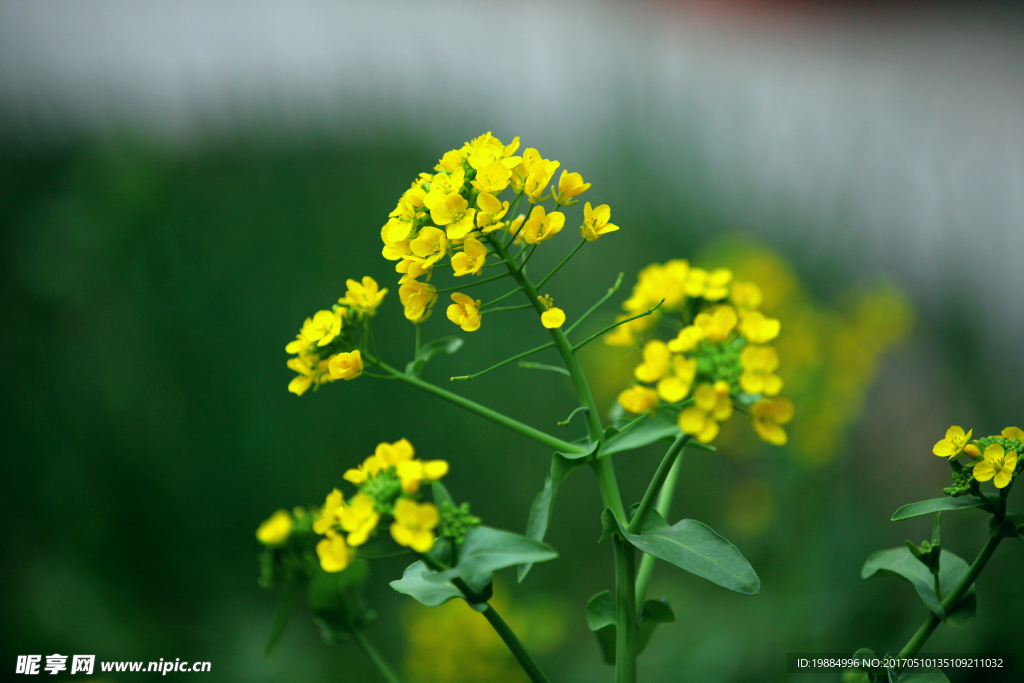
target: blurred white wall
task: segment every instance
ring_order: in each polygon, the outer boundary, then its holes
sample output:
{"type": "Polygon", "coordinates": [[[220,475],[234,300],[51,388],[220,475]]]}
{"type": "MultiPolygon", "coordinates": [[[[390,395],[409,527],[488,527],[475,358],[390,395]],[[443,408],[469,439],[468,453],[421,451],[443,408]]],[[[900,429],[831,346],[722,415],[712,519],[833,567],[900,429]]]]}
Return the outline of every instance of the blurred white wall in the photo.
{"type": "Polygon", "coordinates": [[[924,307],[943,307],[950,293],[968,292],[983,308],[981,321],[999,331],[990,344],[1001,364],[1024,330],[1024,37],[1021,23],[990,16],[776,17],[733,14],[727,18],[659,3],[501,2],[254,2],[205,0],[186,2],[3,2],[0,6],[0,117],[11,133],[31,139],[131,129],[180,145],[255,130],[300,137],[308,129],[346,139],[423,134],[442,151],[465,138],[467,131],[523,136],[529,145],[572,147],[575,167],[601,162],[601,137],[612,133],[637,145],[644,172],[662,174],[681,196],[700,196],[744,229],[760,232],[772,242],[800,242],[825,258],[861,259],[866,272],[886,271],[909,288],[924,307]],[[789,224],[769,219],[781,207],[800,219],[789,224]]]}

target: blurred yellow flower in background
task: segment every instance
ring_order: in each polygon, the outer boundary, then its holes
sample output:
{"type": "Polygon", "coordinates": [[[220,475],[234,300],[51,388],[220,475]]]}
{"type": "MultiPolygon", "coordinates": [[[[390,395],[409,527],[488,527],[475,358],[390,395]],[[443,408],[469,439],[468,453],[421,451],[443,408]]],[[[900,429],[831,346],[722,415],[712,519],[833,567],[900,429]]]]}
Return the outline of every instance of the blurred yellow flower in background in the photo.
{"type": "Polygon", "coordinates": [[[292,518],[289,512],[283,509],[279,509],[272,516],[259,525],[256,534],[259,541],[267,545],[278,545],[284,542],[290,534],[293,526],[292,518]]]}

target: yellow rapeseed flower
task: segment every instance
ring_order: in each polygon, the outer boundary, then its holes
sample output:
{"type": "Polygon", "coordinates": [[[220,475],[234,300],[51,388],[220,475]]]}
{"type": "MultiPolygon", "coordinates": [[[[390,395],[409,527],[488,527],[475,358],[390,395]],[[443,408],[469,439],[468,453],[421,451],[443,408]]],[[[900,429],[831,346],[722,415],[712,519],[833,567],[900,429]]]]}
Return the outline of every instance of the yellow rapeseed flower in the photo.
{"type": "Polygon", "coordinates": [[[438,173],[431,178],[429,192],[423,199],[424,206],[432,213],[435,206],[442,203],[451,195],[460,193],[465,183],[465,170],[460,166],[450,174],[443,172],[438,173]]]}
{"type": "Polygon", "coordinates": [[[729,284],[732,279],[733,275],[729,269],[723,268],[718,268],[708,274],[703,295],[703,298],[709,301],[719,301],[726,298],[729,293],[729,284]]]}
{"type": "Polygon", "coordinates": [[[786,398],[775,398],[773,399],[763,399],[754,404],[749,411],[755,431],[762,440],[777,446],[785,445],[787,441],[787,435],[782,426],[792,419],[794,412],[793,402],[786,398]]]}
{"type": "Polygon", "coordinates": [[[341,491],[335,487],[326,497],[325,503],[319,512],[319,516],[313,523],[312,528],[315,533],[322,535],[326,534],[337,522],[337,513],[344,501],[341,491]]]}
{"type": "MultiPolygon", "coordinates": [[[[469,207],[467,200],[456,192],[447,196],[444,201],[436,204],[431,211],[431,218],[437,226],[447,226],[446,235],[449,240],[461,240],[475,228],[475,209],[469,207]]],[[[410,245],[414,253],[420,254],[416,250],[417,241],[413,240],[410,245]]],[[[420,232],[421,237],[427,228],[420,232]]]]}
{"type": "Polygon", "coordinates": [[[512,176],[512,171],[500,161],[495,161],[479,170],[472,184],[478,191],[488,193],[497,194],[503,191],[508,185],[512,176]]]}
{"type": "Polygon", "coordinates": [[[450,150],[444,154],[435,167],[434,171],[444,171],[450,173],[457,169],[462,167],[463,163],[463,158],[459,151],[460,150],[450,150]]]}
{"type": "Polygon", "coordinates": [[[481,325],[481,317],[479,312],[480,300],[474,300],[470,297],[460,292],[455,292],[450,296],[455,303],[449,305],[447,311],[447,317],[454,323],[460,326],[463,331],[470,332],[479,329],[481,325]]]}
{"type": "Polygon", "coordinates": [[[337,515],[340,525],[348,534],[346,541],[348,546],[355,547],[364,544],[368,539],[370,534],[375,529],[380,517],[372,499],[364,493],[357,493],[347,504],[343,504],[337,511],[337,515]]]}
{"type": "Polygon", "coordinates": [[[561,163],[557,161],[544,159],[535,148],[528,148],[524,153],[521,162],[514,171],[510,182],[514,191],[523,192],[532,204],[547,198],[542,195],[554,173],[561,163]]]}
{"type": "Polygon", "coordinates": [[[557,205],[571,206],[579,201],[572,199],[585,191],[591,187],[591,183],[584,183],[581,174],[577,173],[570,173],[564,170],[558,181],[558,189],[554,199],[557,205]]]}
{"type": "Polygon", "coordinates": [[[315,546],[322,570],[332,573],[340,572],[348,567],[353,558],[353,553],[344,540],[337,532],[331,531],[315,546]]]}
{"type": "Polygon", "coordinates": [[[635,368],[634,373],[635,377],[642,382],[653,383],[661,379],[669,371],[670,359],[671,355],[667,345],[661,340],[651,340],[646,343],[643,350],[643,362],[635,368]]]}
{"type": "Polygon", "coordinates": [[[414,322],[421,322],[426,319],[430,309],[437,300],[436,288],[432,285],[413,280],[402,284],[399,289],[399,298],[404,307],[404,314],[406,318],[414,322]]]}
{"type": "Polygon", "coordinates": [[[1013,451],[1005,452],[1003,447],[998,444],[991,444],[985,449],[982,460],[973,467],[973,474],[975,479],[982,482],[994,479],[994,483],[997,488],[1004,488],[1011,482],[1017,463],[1017,453],[1013,451]]]}
{"type": "Polygon", "coordinates": [[[463,251],[457,253],[452,257],[451,262],[455,276],[457,277],[469,274],[479,274],[486,261],[486,256],[488,252],[487,247],[478,240],[472,237],[467,237],[463,245],[463,251]]]}
{"type": "Polygon", "coordinates": [[[484,234],[488,234],[496,230],[503,228],[505,224],[502,220],[506,214],[509,208],[509,201],[501,202],[491,193],[483,192],[477,198],[477,205],[479,209],[476,215],[476,226],[484,234]]]}
{"type": "Polygon", "coordinates": [[[529,218],[523,227],[521,235],[528,244],[537,244],[551,238],[564,227],[565,217],[561,212],[555,211],[546,214],[544,206],[535,206],[531,211],[529,218]]]}
{"type": "Polygon", "coordinates": [[[719,424],[729,418],[733,412],[731,400],[729,384],[723,381],[719,381],[714,384],[702,384],[694,391],[694,405],[685,408],[679,415],[678,423],[681,430],[685,433],[693,435],[702,443],[709,443],[718,435],[720,428],[719,424]]]}
{"type": "Polygon", "coordinates": [[[751,394],[762,394],[766,396],[776,396],[781,390],[784,382],[775,372],[779,366],[779,360],[777,352],[773,347],[753,345],[747,345],[742,351],[740,357],[743,372],[740,377],[740,385],[744,392],[751,394]]]}
{"type": "Polygon", "coordinates": [[[556,329],[561,327],[564,323],[566,319],[566,315],[562,309],[556,307],[552,307],[541,314],[541,321],[543,326],[548,329],[556,329]]]}
{"type": "Polygon", "coordinates": [[[387,287],[381,290],[373,278],[364,275],[361,283],[351,279],[346,280],[347,290],[345,296],[339,300],[339,304],[350,306],[354,310],[360,313],[372,316],[388,291],[387,287]]]}
{"type": "Polygon", "coordinates": [[[1008,427],[1001,431],[1001,437],[1008,439],[1015,439],[1024,442],[1024,431],[1017,427],[1008,427]]]}
{"type": "Polygon", "coordinates": [[[699,342],[706,337],[706,335],[703,328],[696,325],[691,325],[684,328],[678,333],[677,337],[668,342],[668,347],[670,351],[678,353],[684,353],[692,351],[696,348],[699,342]]]}
{"type": "Polygon", "coordinates": [[[750,311],[744,314],[739,326],[740,333],[752,344],[765,344],[776,338],[780,331],[781,325],[779,320],[766,317],[758,311],[750,311]]]}
{"type": "Polygon", "coordinates": [[[973,429],[965,433],[961,427],[957,426],[951,426],[947,431],[944,439],[937,442],[933,447],[933,453],[938,456],[943,457],[947,457],[951,460],[956,458],[964,449],[970,440],[973,429]]]}
{"type": "Polygon", "coordinates": [[[400,545],[411,548],[418,553],[427,553],[434,544],[434,536],[433,529],[439,524],[439,517],[436,507],[431,503],[418,504],[409,498],[400,498],[394,505],[394,521],[390,528],[393,539],[400,545]]]}
{"type": "Polygon", "coordinates": [[[586,202],[584,209],[584,223],[580,229],[581,236],[588,241],[595,241],[602,235],[619,230],[619,227],[608,222],[610,218],[610,208],[607,204],[592,208],[590,203],[586,202]]]}
{"type": "Polygon", "coordinates": [[[410,441],[404,438],[392,443],[382,442],[377,445],[374,454],[381,464],[382,468],[386,468],[392,466],[397,466],[401,463],[409,461],[413,459],[415,454],[414,448],[410,441]]]}
{"type": "Polygon", "coordinates": [[[637,414],[647,412],[654,408],[658,402],[658,393],[653,389],[640,385],[635,385],[619,393],[618,402],[626,411],[637,414]]]}
{"type": "Polygon", "coordinates": [[[400,479],[403,491],[409,494],[418,492],[421,481],[437,481],[447,474],[449,467],[448,463],[443,460],[422,461],[413,459],[399,463],[396,468],[396,472],[400,479]]]}
{"type": "Polygon", "coordinates": [[[427,226],[422,229],[416,238],[410,242],[410,248],[414,255],[425,259],[425,266],[431,266],[445,256],[448,240],[445,232],[435,227],[427,226]]]}
{"type": "Polygon", "coordinates": [[[292,531],[293,521],[290,514],[287,510],[281,509],[274,512],[272,516],[260,524],[256,532],[256,536],[261,543],[268,545],[280,545],[286,540],[292,531]]]}
{"type": "Polygon", "coordinates": [[[341,331],[343,325],[344,309],[340,308],[336,311],[320,310],[311,318],[307,318],[300,333],[310,342],[316,342],[319,347],[330,343],[341,331]]]}
{"type": "Polygon", "coordinates": [[[728,305],[721,305],[708,312],[702,312],[697,315],[694,322],[696,326],[700,328],[708,340],[715,343],[724,342],[736,326],[737,320],[735,309],[728,305]]]}
{"type": "Polygon", "coordinates": [[[657,385],[657,392],[659,397],[668,403],[677,403],[683,400],[689,392],[697,371],[697,358],[686,358],[681,355],[674,355],[672,359],[672,372],[661,379],[657,385]]]}
{"type": "Polygon", "coordinates": [[[433,262],[429,262],[425,259],[411,254],[402,257],[396,265],[395,271],[404,275],[398,280],[400,285],[416,279],[425,274],[428,282],[432,274],[433,262]]]}
{"type": "Polygon", "coordinates": [[[345,352],[336,354],[330,357],[328,364],[330,375],[332,379],[339,379],[350,380],[359,377],[363,371],[363,362],[361,358],[361,353],[357,348],[351,352],[345,352]]]}
{"type": "Polygon", "coordinates": [[[318,355],[301,355],[287,360],[287,367],[299,373],[289,384],[288,388],[290,392],[300,396],[314,384],[319,385],[331,381],[327,360],[319,360],[318,355]]]}
{"type": "Polygon", "coordinates": [[[750,310],[759,308],[762,305],[763,297],[761,290],[755,283],[741,282],[732,282],[729,298],[731,302],[740,309],[750,310]]]}
{"type": "Polygon", "coordinates": [[[350,468],[344,474],[342,478],[358,486],[364,483],[370,478],[374,476],[386,467],[376,455],[371,455],[365,459],[363,463],[355,468],[350,468]]]}

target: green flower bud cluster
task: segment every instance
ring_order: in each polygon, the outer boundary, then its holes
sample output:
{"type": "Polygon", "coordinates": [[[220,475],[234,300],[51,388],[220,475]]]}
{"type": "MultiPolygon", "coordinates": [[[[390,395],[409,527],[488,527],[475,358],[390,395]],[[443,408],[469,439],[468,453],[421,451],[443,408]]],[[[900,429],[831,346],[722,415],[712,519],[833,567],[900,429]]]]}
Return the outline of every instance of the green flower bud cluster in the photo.
{"type": "Polygon", "coordinates": [[[743,344],[738,339],[730,343],[714,343],[704,340],[699,343],[697,357],[697,380],[709,382],[726,381],[734,392],[739,393],[739,378],[743,372],[743,368],[740,356],[743,344]]]}
{"type": "Polygon", "coordinates": [[[377,511],[384,515],[392,515],[394,511],[394,504],[402,493],[402,484],[400,479],[394,471],[393,467],[368,479],[359,487],[359,491],[371,498],[377,511]]]}
{"type": "Polygon", "coordinates": [[[973,462],[969,462],[957,468],[958,463],[953,460],[954,469],[952,476],[954,482],[953,486],[942,489],[946,495],[953,497],[958,497],[970,493],[977,487],[978,483],[973,476],[973,462]]]}
{"type": "Polygon", "coordinates": [[[457,507],[448,501],[442,501],[440,505],[440,531],[442,536],[452,539],[456,545],[464,544],[466,533],[471,529],[481,524],[481,519],[471,514],[469,503],[463,503],[457,507]]]}
{"type": "Polygon", "coordinates": [[[939,569],[939,561],[941,550],[941,544],[926,540],[919,546],[908,540],[906,542],[912,554],[921,562],[934,574],[938,573],[939,569]]]}

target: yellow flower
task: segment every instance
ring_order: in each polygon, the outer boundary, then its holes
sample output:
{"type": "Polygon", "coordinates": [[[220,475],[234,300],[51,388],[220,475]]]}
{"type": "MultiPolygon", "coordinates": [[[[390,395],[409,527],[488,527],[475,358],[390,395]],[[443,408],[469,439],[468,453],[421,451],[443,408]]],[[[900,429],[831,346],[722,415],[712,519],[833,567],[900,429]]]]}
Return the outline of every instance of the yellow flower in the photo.
{"type": "Polygon", "coordinates": [[[640,385],[635,385],[620,393],[618,397],[618,402],[626,411],[637,414],[647,412],[655,407],[658,402],[658,393],[653,389],[640,385]]]}
{"type": "Polygon", "coordinates": [[[552,307],[541,314],[541,322],[544,327],[550,329],[556,329],[561,327],[564,323],[566,319],[566,315],[562,309],[556,307],[552,307]]]}
{"type": "Polygon", "coordinates": [[[762,440],[777,446],[785,445],[787,441],[787,435],[782,426],[792,419],[794,412],[793,402],[785,398],[776,398],[774,399],[763,399],[754,404],[749,411],[755,431],[762,440]]]}
{"type": "Polygon", "coordinates": [[[463,163],[463,158],[458,150],[450,150],[444,154],[435,167],[435,171],[444,171],[450,173],[457,169],[462,167],[463,163]]]}
{"type": "Polygon", "coordinates": [[[336,311],[320,310],[312,318],[308,318],[303,326],[301,333],[309,342],[316,342],[319,347],[330,343],[341,331],[343,323],[344,309],[340,308],[336,311]]]}
{"type": "Polygon", "coordinates": [[[536,206],[531,211],[530,216],[522,230],[522,237],[528,244],[537,244],[551,238],[564,227],[565,215],[555,210],[547,215],[543,206],[536,206]]]}
{"type": "Polygon", "coordinates": [[[424,206],[432,213],[435,206],[444,202],[451,194],[459,194],[465,184],[465,170],[460,166],[450,174],[441,172],[433,176],[430,181],[430,190],[423,200],[424,206]]]}
{"type": "Polygon", "coordinates": [[[509,202],[500,202],[492,193],[482,192],[477,199],[477,205],[479,210],[476,214],[476,227],[481,230],[484,235],[504,227],[502,220],[509,208],[509,202]]]}
{"type": "Polygon", "coordinates": [[[363,463],[355,468],[351,468],[346,471],[343,476],[344,479],[358,486],[362,484],[385,468],[385,466],[376,455],[371,455],[365,459],[363,463]]]}
{"type": "Polygon", "coordinates": [[[430,503],[419,504],[408,498],[400,498],[394,505],[394,521],[390,528],[392,536],[399,545],[410,548],[419,553],[425,553],[430,550],[434,542],[433,529],[439,524],[439,517],[436,507],[430,503]]]}
{"type": "Polygon", "coordinates": [[[353,558],[353,553],[344,540],[337,532],[330,531],[325,539],[321,540],[316,547],[317,554],[319,558],[321,567],[324,571],[333,573],[342,571],[350,564],[353,558]]]}
{"type": "Polygon", "coordinates": [[[354,547],[364,544],[368,539],[371,532],[375,529],[380,517],[371,498],[363,493],[357,493],[348,504],[343,504],[336,513],[342,529],[348,532],[347,541],[348,546],[354,547]]]}
{"type": "Polygon", "coordinates": [[[395,271],[404,275],[399,280],[400,285],[413,280],[417,279],[422,275],[426,274],[426,279],[429,280],[432,273],[433,263],[428,262],[426,259],[413,255],[405,255],[396,265],[395,271]]]}
{"type": "MultiPolygon", "coordinates": [[[[453,240],[462,239],[475,228],[475,209],[469,208],[467,200],[457,193],[452,193],[446,197],[444,201],[435,204],[431,211],[431,218],[437,226],[447,226],[447,238],[453,240]]],[[[409,244],[415,254],[424,256],[417,251],[417,240],[414,240],[409,244]]],[[[424,232],[431,228],[424,228],[420,235],[424,232]]]]}
{"type": "Polygon", "coordinates": [[[964,448],[963,452],[970,456],[971,458],[975,459],[979,459],[981,456],[981,451],[976,445],[972,444],[967,444],[964,448]]]}
{"type": "Polygon", "coordinates": [[[469,274],[479,274],[486,261],[486,256],[488,252],[487,247],[478,240],[472,237],[467,237],[463,245],[463,251],[457,253],[452,257],[451,262],[454,272],[454,276],[458,277],[469,274]]]}
{"type": "Polygon", "coordinates": [[[380,289],[375,280],[368,276],[364,276],[361,283],[351,279],[346,280],[347,290],[345,296],[338,300],[340,304],[349,306],[361,313],[368,315],[373,315],[389,289],[380,289]]]}
{"type": "Polygon", "coordinates": [[[669,341],[668,346],[670,351],[678,353],[683,353],[693,351],[700,341],[706,337],[703,328],[695,325],[691,325],[681,329],[676,338],[669,341]]]}
{"type": "Polygon", "coordinates": [[[422,229],[416,239],[410,241],[410,247],[414,255],[425,259],[425,266],[431,266],[445,256],[448,242],[445,232],[435,227],[427,226],[422,229]]]}
{"type": "MultiPolygon", "coordinates": [[[[389,236],[393,229],[393,223],[397,219],[392,219],[382,228],[381,235],[384,246],[382,250],[382,255],[387,259],[392,261],[397,260],[410,253],[409,243],[409,239],[405,237],[399,240],[390,239],[389,236]]],[[[403,227],[395,228],[397,234],[403,234],[408,235],[412,228],[412,223],[405,222],[403,227]]]]}
{"type": "Polygon", "coordinates": [[[275,512],[272,516],[260,524],[256,532],[256,535],[259,541],[267,545],[280,545],[287,539],[291,532],[293,525],[292,518],[288,511],[281,509],[275,512]]]}
{"type": "Polygon", "coordinates": [[[409,494],[417,493],[422,481],[434,481],[440,479],[447,474],[449,467],[448,463],[443,460],[422,461],[418,460],[408,460],[397,464],[396,472],[400,479],[403,491],[409,494]]]}
{"type": "Polygon", "coordinates": [[[451,294],[452,301],[456,302],[448,306],[447,312],[447,316],[453,323],[457,324],[465,331],[470,332],[479,329],[481,325],[481,319],[479,311],[480,301],[475,301],[468,296],[459,292],[451,294]]]}
{"type": "Polygon", "coordinates": [[[994,479],[994,483],[997,488],[1004,488],[1011,482],[1017,463],[1017,455],[1015,451],[1004,452],[1004,448],[998,444],[991,444],[984,451],[983,459],[974,466],[973,473],[975,479],[982,482],[994,479]]]}
{"type": "Polygon", "coordinates": [[[315,533],[322,535],[326,534],[337,522],[337,512],[343,503],[343,497],[341,491],[335,488],[327,495],[324,506],[320,511],[319,516],[313,523],[312,528],[315,533]]]}
{"type": "Polygon", "coordinates": [[[744,315],[739,327],[741,334],[750,342],[754,344],[765,344],[771,341],[777,337],[780,331],[780,320],[769,318],[757,311],[749,311],[744,315]]]}
{"type": "Polygon", "coordinates": [[[659,340],[651,340],[646,343],[643,350],[643,362],[635,368],[634,373],[635,377],[642,382],[649,383],[654,383],[663,377],[669,369],[670,359],[670,353],[666,344],[659,340]]]}
{"type": "Polygon", "coordinates": [[[300,396],[314,384],[319,385],[331,381],[327,360],[320,360],[316,354],[299,356],[288,360],[286,366],[300,374],[296,377],[289,382],[288,390],[300,396]]]}
{"type": "Polygon", "coordinates": [[[617,231],[620,227],[607,222],[610,218],[610,208],[607,204],[592,208],[590,203],[586,202],[584,209],[584,224],[580,227],[581,236],[588,241],[595,241],[602,235],[610,232],[617,231]]]}
{"type": "Polygon", "coordinates": [[[517,137],[506,147],[489,132],[476,138],[464,148],[467,160],[471,167],[478,171],[482,170],[496,162],[509,169],[517,167],[521,162],[521,158],[512,156],[519,146],[519,138],[517,137]]]}
{"type": "Polygon", "coordinates": [[[515,170],[511,179],[511,185],[517,193],[524,192],[532,204],[545,199],[542,195],[555,171],[561,163],[557,161],[543,159],[537,150],[529,147],[525,152],[519,165],[515,170]]]}
{"type": "Polygon", "coordinates": [[[681,355],[675,355],[672,359],[672,373],[664,377],[658,382],[657,389],[658,396],[668,403],[677,403],[683,400],[689,392],[696,374],[697,366],[697,358],[688,359],[681,355]]]}
{"type": "Polygon", "coordinates": [[[706,270],[699,268],[691,268],[688,273],[686,282],[684,286],[686,295],[694,298],[703,296],[705,291],[709,274],[706,270]]]}
{"type": "Polygon", "coordinates": [[[694,393],[694,405],[686,408],[680,413],[678,423],[681,430],[686,433],[693,435],[702,443],[710,443],[719,433],[719,423],[728,419],[732,413],[732,407],[729,384],[723,381],[718,381],[714,385],[706,384],[701,384],[694,393]]]}
{"type": "Polygon", "coordinates": [[[729,293],[728,283],[732,280],[733,275],[731,271],[725,268],[720,268],[713,271],[708,275],[703,296],[703,298],[709,301],[718,301],[727,297],[729,293]]]}
{"type": "Polygon", "coordinates": [[[555,199],[556,204],[570,206],[579,202],[571,199],[587,190],[592,185],[589,183],[584,183],[580,173],[569,173],[563,170],[558,183],[558,189],[555,199]]]}
{"type": "Polygon", "coordinates": [[[332,379],[341,379],[350,380],[360,376],[363,371],[363,364],[360,351],[357,349],[350,352],[344,352],[333,355],[329,360],[329,371],[332,379]]]}
{"type": "Polygon", "coordinates": [[[495,161],[478,170],[476,178],[472,181],[472,185],[481,192],[496,194],[500,193],[507,187],[512,176],[512,171],[500,161],[495,161]]]}
{"type": "Polygon", "coordinates": [[[1001,437],[1008,439],[1015,439],[1024,442],[1024,431],[1019,428],[1015,427],[1008,427],[1001,431],[1001,437]]]}
{"type": "Polygon", "coordinates": [[[399,298],[404,307],[404,314],[406,318],[414,322],[422,322],[437,299],[436,288],[432,285],[413,280],[402,284],[399,289],[399,298]]]}
{"type": "Polygon", "coordinates": [[[944,439],[937,442],[933,447],[933,453],[938,456],[943,457],[947,457],[951,460],[956,458],[964,449],[970,440],[973,429],[965,433],[961,427],[957,426],[951,426],[947,431],[944,439]]]}
{"type": "Polygon", "coordinates": [[[779,359],[776,351],[773,347],[752,345],[748,345],[742,350],[740,358],[743,371],[740,377],[740,385],[744,392],[751,394],[762,394],[766,396],[776,396],[781,390],[784,382],[775,373],[779,366],[779,359]]]}
{"type": "Polygon", "coordinates": [[[758,308],[762,305],[763,297],[761,290],[755,283],[737,282],[733,282],[731,286],[730,301],[739,308],[749,310],[758,308]]]}
{"type": "Polygon", "coordinates": [[[722,342],[726,340],[736,325],[737,319],[736,312],[730,305],[720,305],[710,312],[703,312],[698,314],[695,319],[695,325],[701,329],[707,339],[712,342],[722,342]]]}

